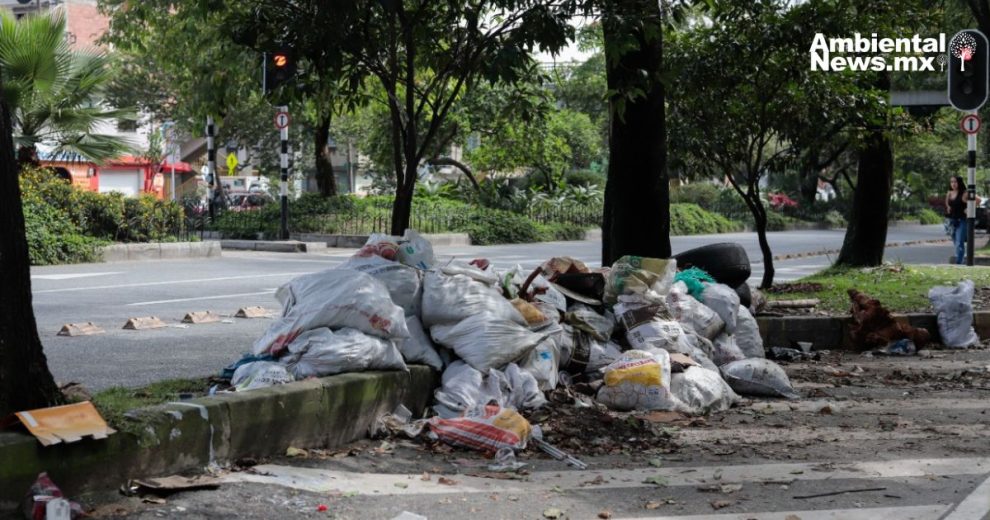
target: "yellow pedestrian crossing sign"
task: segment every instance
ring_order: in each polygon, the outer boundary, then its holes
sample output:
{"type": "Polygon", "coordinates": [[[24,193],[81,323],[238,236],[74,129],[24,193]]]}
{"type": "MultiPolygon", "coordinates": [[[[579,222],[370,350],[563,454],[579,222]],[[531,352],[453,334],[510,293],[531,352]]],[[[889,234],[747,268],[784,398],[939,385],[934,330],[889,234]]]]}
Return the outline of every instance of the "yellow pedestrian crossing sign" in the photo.
{"type": "Polygon", "coordinates": [[[239,163],[235,153],[229,153],[226,159],[226,163],[228,170],[228,175],[234,175],[237,167],[239,163]]]}

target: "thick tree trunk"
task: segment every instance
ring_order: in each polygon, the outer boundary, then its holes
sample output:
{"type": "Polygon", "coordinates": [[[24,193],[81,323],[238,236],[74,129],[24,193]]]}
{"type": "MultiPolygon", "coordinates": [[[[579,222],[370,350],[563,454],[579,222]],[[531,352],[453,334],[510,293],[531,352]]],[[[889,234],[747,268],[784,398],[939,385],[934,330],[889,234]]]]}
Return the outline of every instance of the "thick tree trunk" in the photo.
{"type": "Polygon", "coordinates": [[[331,197],[336,195],[338,190],[331,160],[331,151],[328,143],[330,135],[331,115],[327,114],[321,116],[315,132],[315,155],[316,177],[318,187],[320,195],[324,197],[331,197]]]}
{"type": "MultiPolygon", "coordinates": [[[[610,100],[609,162],[604,204],[602,250],[602,265],[606,267],[625,254],[662,258],[671,256],[670,231],[669,188],[666,166],[666,146],[664,92],[662,82],[655,79],[648,80],[643,96],[625,100],[624,109],[619,113],[616,97],[610,100]]],[[[653,3],[651,12],[639,21],[644,24],[656,24],[650,31],[656,38],[646,38],[642,26],[629,23],[627,7],[624,3],[625,17],[605,17],[603,25],[606,49],[629,37],[630,29],[641,45],[607,62],[607,83],[610,91],[628,92],[631,87],[643,88],[644,71],[652,76],[662,70],[662,28],[653,3]]],[[[640,9],[649,7],[649,2],[635,2],[640,9]]]]}
{"type": "Polygon", "coordinates": [[[757,204],[760,208],[760,212],[755,219],[757,233],[763,261],[763,279],[762,277],[760,288],[766,289],[772,286],[775,273],[775,269],[773,263],[773,255],[767,239],[767,219],[765,210],[758,202],[757,204]]]}
{"type": "Polygon", "coordinates": [[[893,169],[892,145],[880,129],[869,135],[865,148],[860,153],[858,164],[858,178],[848,225],[842,248],[836,261],[836,265],[859,266],[874,266],[882,264],[887,232],[893,169]]]}
{"type": "Polygon", "coordinates": [[[12,130],[9,110],[5,102],[0,101],[0,271],[3,275],[4,283],[0,285],[0,418],[16,411],[45,407],[61,403],[62,397],[48,368],[33,312],[28,249],[16,161],[13,153],[12,130]]]}
{"type": "Polygon", "coordinates": [[[412,204],[417,176],[415,162],[410,163],[407,158],[404,183],[397,185],[396,190],[395,198],[392,211],[391,228],[390,234],[397,236],[401,236],[409,227],[411,216],[412,204]]]}

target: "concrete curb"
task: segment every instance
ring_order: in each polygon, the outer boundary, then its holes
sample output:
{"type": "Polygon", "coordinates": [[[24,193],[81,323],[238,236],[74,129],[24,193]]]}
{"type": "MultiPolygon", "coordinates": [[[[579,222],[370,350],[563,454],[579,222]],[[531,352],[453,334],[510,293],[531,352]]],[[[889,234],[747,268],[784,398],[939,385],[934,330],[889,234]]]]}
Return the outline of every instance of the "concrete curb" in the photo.
{"type": "MultiPolygon", "coordinates": [[[[765,347],[790,347],[795,342],[811,342],[814,349],[837,350],[856,350],[851,344],[849,337],[849,327],[852,322],[852,317],[804,316],[790,316],[778,317],[758,316],[757,319],[765,347]]],[[[936,315],[929,313],[910,313],[906,314],[893,314],[894,318],[900,321],[905,321],[912,326],[927,329],[930,333],[933,342],[940,342],[936,315]]],[[[978,335],[982,338],[990,337],[990,311],[975,311],[973,325],[978,335]]]]}
{"type": "MultiPolygon", "coordinates": [[[[325,243],[327,247],[334,248],[360,248],[367,242],[369,235],[343,235],[308,233],[294,233],[289,236],[294,240],[306,242],[320,242],[325,243]]],[[[423,234],[422,236],[429,241],[434,246],[468,246],[472,245],[469,235],[466,233],[440,233],[438,234],[423,234]]]]}
{"type": "Polygon", "coordinates": [[[214,241],[204,241],[201,242],[136,243],[125,243],[109,245],[102,248],[101,257],[103,262],[173,259],[221,257],[221,243],[214,241]]]}
{"type": "Polygon", "coordinates": [[[0,511],[15,508],[39,473],[45,470],[70,498],[91,492],[113,491],[128,479],[166,475],[203,468],[212,462],[231,461],[246,457],[265,457],[284,453],[287,447],[337,447],[366,436],[370,428],[381,415],[393,411],[400,402],[419,416],[430,400],[439,378],[435,372],[425,366],[411,366],[409,372],[372,372],[345,374],[238,393],[225,394],[135,410],[127,414],[137,434],[120,432],[102,440],[85,439],[74,443],[44,447],[33,437],[25,433],[0,432],[0,511]]]}
{"type": "Polygon", "coordinates": [[[289,253],[301,253],[321,251],[328,249],[326,243],[322,242],[306,242],[294,240],[282,241],[235,240],[220,240],[221,249],[234,250],[240,250],[289,253]]]}

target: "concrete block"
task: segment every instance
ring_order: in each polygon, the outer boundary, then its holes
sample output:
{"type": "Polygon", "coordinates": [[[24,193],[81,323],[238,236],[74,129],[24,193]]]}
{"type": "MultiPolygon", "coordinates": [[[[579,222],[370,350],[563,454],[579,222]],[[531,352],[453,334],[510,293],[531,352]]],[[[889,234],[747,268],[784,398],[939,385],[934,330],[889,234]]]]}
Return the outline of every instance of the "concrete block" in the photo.
{"type": "Polygon", "coordinates": [[[129,260],[128,255],[128,248],[127,244],[114,244],[102,247],[102,262],[117,262],[129,260]]]}
{"type": "Polygon", "coordinates": [[[187,258],[191,257],[190,243],[186,242],[179,242],[175,243],[160,243],[160,259],[168,259],[187,258]]]}
{"type": "Polygon", "coordinates": [[[441,234],[427,234],[421,235],[425,238],[434,246],[470,246],[471,244],[470,236],[466,233],[443,233],[441,234]]]}
{"type": "Polygon", "coordinates": [[[599,227],[599,229],[594,229],[586,230],[584,235],[583,240],[590,241],[602,240],[602,231],[599,227]]]}
{"type": "Polygon", "coordinates": [[[256,241],[250,240],[220,240],[221,249],[242,250],[256,250],[256,241]]]}
{"type": "Polygon", "coordinates": [[[337,235],[332,247],[343,248],[361,248],[367,241],[369,235],[337,235]]]}
{"type": "Polygon", "coordinates": [[[127,244],[128,254],[128,260],[157,260],[161,258],[161,244],[155,243],[134,243],[130,244],[127,244]]]}

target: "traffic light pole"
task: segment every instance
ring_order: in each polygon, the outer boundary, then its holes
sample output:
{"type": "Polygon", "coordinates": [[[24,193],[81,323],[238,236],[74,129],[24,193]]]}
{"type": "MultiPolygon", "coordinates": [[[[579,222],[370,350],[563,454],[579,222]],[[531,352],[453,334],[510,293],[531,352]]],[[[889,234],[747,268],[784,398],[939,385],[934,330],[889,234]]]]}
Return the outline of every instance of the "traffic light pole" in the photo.
{"type": "MultiPolygon", "coordinates": [[[[967,196],[967,253],[966,266],[974,266],[975,231],[976,199],[975,173],[976,161],[976,133],[971,133],[967,135],[968,147],[967,159],[968,163],[967,196]]],[[[976,110],[969,112],[975,115],[976,110]]]]}
{"type": "MultiPolygon", "coordinates": [[[[280,232],[280,236],[283,241],[289,239],[288,220],[288,168],[289,164],[288,145],[288,124],[279,129],[280,133],[280,148],[281,152],[280,163],[281,170],[280,187],[281,221],[280,232]]],[[[278,110],[288,114],[288,106],[281,106],[278,110]]]]}
{"type": "Polygon", "coordinates": [[[217,182],[218,183],[216,172],[216,152],[214,142],[215,129],[213,117],[208,115],[206,128],[207,150],[207,160],[209,180],[208,197],[208,203],[209,215],[212,221],[216,216],[216,206],[215,202],[217,182]]]}

